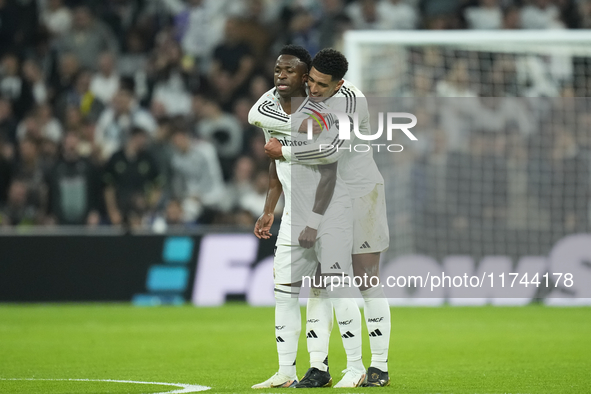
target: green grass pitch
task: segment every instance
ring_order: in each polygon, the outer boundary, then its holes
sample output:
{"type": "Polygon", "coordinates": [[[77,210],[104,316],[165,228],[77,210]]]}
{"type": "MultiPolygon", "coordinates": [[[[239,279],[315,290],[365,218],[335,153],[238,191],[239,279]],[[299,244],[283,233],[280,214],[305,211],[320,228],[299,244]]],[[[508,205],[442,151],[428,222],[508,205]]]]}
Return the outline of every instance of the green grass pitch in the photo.
{"type": "MultiPolygon", "coordinates": [[[[277,368],[274,333],[273,308],[253,308],[239,303],[217,308],[174,307],[138,308],[123,304],[103,305],[0,305],[0,393],[157,393],[174,391],[175,387],[124,383],[27,380],[4,380],[9,379],[105,379],[196,384],[212,387],[211,393],[291,392],[292,389],[251,390],[250,386],[271,376],[277,368]]],[[[510,308],[491,307],[393,308],[390,359],[391,387],[324,391],[347,392],[439,393],[591,393],[591,308],[551,308],[540,306],[510,308]]],[[[335,382],[340,378],[340,371],[345,368],[345,355],[335,326],[331,340],[330,368],[335,382]]],[[[302,377],[308,366],[305,339],[301,336],[298,359],[298,375],[302,377]]],[[[364,330],[364,361],[367,367],[370,357],[367,334],[364,330]]]]}

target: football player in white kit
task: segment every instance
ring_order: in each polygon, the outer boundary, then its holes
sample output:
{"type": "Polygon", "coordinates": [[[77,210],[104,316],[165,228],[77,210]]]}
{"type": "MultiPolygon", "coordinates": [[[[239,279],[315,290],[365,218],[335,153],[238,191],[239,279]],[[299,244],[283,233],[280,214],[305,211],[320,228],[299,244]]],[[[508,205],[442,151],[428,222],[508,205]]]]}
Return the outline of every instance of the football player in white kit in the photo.
{"type": "MultiPolygon", "coordinates": [[[[298,298],[303,277],[314,277],[318,267],[324,277],[347,275],[351,266],[351,258],[353,214],[347,187],[338,174],[336,161],[325,165],[304,164],[282,160],[273,160],[270,166],[270,183],[263,213],[256,223],[254,233],[260,239],[269,239],[275,205],[283,190],[286,201],[276,245],[274,264],[275,297],[276,301],[275,318],[276,341],[279,358],[279,371],[266,381],[256,385],[252,388],[291,387],[326,387],[332,385],[332,380],[324,362],[326,356],[310,368],[302,380],[307,383],[303,386],[297,381],[295,363],[298,341],[301,329],[300,310],[298,298]]],[[[304,48],[290,45],[283,48],[275,66],[275,88],[266,93],[252,108],[249,114],[249,122],[258,126],[259,116],[270,117],[281,123],[288,122],[292,109],[291,97],[306,97],[305,82],[311,61],[310,55],[304,48]]],[[[335,387],[357,387],[365,377],[365,371],[361,359],[361,315],[355,300],[347,297],[349,289],[342,287],[329,287],[327,293],[338,320],[342,322],[341,333],[347,355],[348,367],[355,372],[356,380],[351,379],[351,374],[347,374],[335,387]]],[[[311,143],[305,134],[279,131],[272,127],[263,127],[266,139],[276,138],[289,146],[305,146],[311,143]]]]}
{"type": "MultiPolygon", "coordinates": [[[[389,240],[383,179],[373,159],[373,151],[363,152],[353,151],[339,158],[339,173],[346,183],[353,201],[354,219],[354,230],[352,256],[354,276],[379,276],[379,266],[380,254],[388,248],[389,240]]],[[[370,134],[367,102],[362,92],[349,82],[343,79],[348,67],[347,59],[338,51],[331,49],[323,49],[314,57],[308,79],[309,103],[317,113],[328,114],[332,111],[358,114],[360,133],[370,134]]],[[[362,386],[387,386],[390,381],[387,366],[391,326],[389,306],[380,283],[373,282],[373,286],[364,286],[360,288],[365,304],[364,313],[369,335],[372,359],[362,386]]],[[[328,339],[332,326],[332,308],[324,290],[315,289],[308,300],[306,333],[315,332],[315,336],[307,335],[308,348],[311,358],[319,358],[328,353],[328,339]]],[[[275,139],[271,139],[265,147],[267,154],[273,159],[284,159],[289,162],[316,164],[331,163],[336,157],[323,154],[331,142],[324,137],[305,147],[283,146],[275,139]],[[315,155],[310,154],[311,150],[317,152],[315,155]]],[[[299,128],[297,123],[308,117],[295,115],[290,118],[294,124],[278,124],[270,117],[258,120],[264,127],[272,127],[283,130],[299,128]]],[[[363,142],[356,138],[351,143],[363,142]]]]}

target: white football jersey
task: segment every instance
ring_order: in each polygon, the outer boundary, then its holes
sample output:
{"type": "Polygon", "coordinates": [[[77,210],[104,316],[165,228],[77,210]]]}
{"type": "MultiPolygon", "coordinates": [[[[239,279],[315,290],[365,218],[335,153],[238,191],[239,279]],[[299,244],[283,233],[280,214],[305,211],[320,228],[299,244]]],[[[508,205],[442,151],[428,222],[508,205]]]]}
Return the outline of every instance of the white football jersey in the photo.
{"type": "MultiPolygon", "coordinates": [[[[304,162],[280,160],[275,160],[278,177],[282,185],[285,198],[285,205],[278,237],[278,244],[291,245],[298,245],[298,236],[305,226],[314,204],[317,187],[321,178],[318,165],[327,163],[308,164],[304,162]]],[[[307,146],[316,141],[307,139],[306,133],[291,133],[290,116],[283,111],[276,90],[272,89],[264,95],[251,109],[249,115],[249,122],[263,129],[266,141],[273,137],[277,138],[283,146],[302,148],[302,152],[308,151],[307,146]],[[274,121],[264,125],[258,122],[261,119],[274,121]]],[[[319,236],[325,224],[330,223],[331,218],[338,217],[344,206],[351,206],[349,194],[346,186],[337,171],[337,180],[331,201],[324,215],[318,231],[319,236]]]]}
{"type": "MultiPolygon", "coordinates": [[[[360,140],[355,134],[351,132],[351,140],[343,141],[334,138],[339,134],[334,124],[329,124],[329,130],[323,131],[315,141],[307,141],[307,134],[302,134],[308,143],[304,145],[283,144],[282,152],[286,161],[310,165],[326,164],[339,161],[338,167],[339,173],[346,184],[349,193],[352,198],[365,196],[373,190],[376,184],[383,184],[384,180],[373,158],[373,149],[367,141],[360,140]],[[370,146],[367,151],[357,152],[349,146],[363,144],[370,146]],[[338,146],[338,148],[327,149],[328,145],[338,146]]],[[[369,113],[366,99],[362,92],[349,82],[345,80],[342,86],[336,94],[322,102],[313,102],[307,99],[292,116],[285,114],[279,114],[272,105],[274,100],[278,102],[274,94],[275,89],[270,90],[262,96],[249,113],[249,122],[254,125],[265,129],[273,129],[277,134],[292,135],[292,130],[297,130],[302,121],[308,118],[305,108],[311,108],[320,114],[334,111],[343,112],[349,114],[357,113],[359,121],[359,130],[361,134],[370,135],[369,113]]]]}

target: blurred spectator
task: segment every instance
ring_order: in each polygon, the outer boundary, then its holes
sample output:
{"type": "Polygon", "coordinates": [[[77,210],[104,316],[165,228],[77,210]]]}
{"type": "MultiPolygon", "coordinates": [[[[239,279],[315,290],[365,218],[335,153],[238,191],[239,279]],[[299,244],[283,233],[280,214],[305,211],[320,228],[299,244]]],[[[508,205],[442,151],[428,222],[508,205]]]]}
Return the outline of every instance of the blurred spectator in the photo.
{"type": "Polygon", "coordinates": [[[52,108],[49,104],[42,104],[37,107],[36,112],[36,117],[39,124],[41,128],[41,134],[44,138],[52,140],[56,142],[61,141],[63,133],[63,129],[61,124],[59,120],[54,116],[52,108]]]}
{"type": "Polygon", "coordinates": [[[184,213],[184,221],[191,222],[198,220],[203,223],[210,223],[214,221],[216,212],[223,203],[225,192],[221,168],[213,144],[202,140],[192,141],[189,130],[181,127],[173,131],[172,140],[174,151],[172,159],[173,177],[172,182],[173,196],[181,201],[184,213]]]}
{"type": "Polygon", "coordinates": [[[460,0],[421,0],[419,4],[423,18],[423,24],[425,28],[432,30],[455,29],[461,28],[460,27],[458,11],[462,1],[460,0]]]}
{"type": "Polygon", "coordinates": [[[114,53],[118,53],[118,45],[112,33],[106,25],[99,20],[95,19],[88,7],[83,5],[77,7],[74,11],[73,28],[70,34],[64,35],[59,41],[58,46],[60,53],[70,52],[74,54],[82,66],[91,70],[95,70],[98,63],[98,59],[101,52],[108,51],[114,53]]]}
{"type": "Polygon", "coordinates": [[[99,211],[100,191],[100,177],[97,169],[90,161],[79,156],[79,137],[74,133],[70,132],[64,137],[61,157],[52,169],[48,173],[46,181],[48,188],[48,208],[49,220],[58,224],[77,225],[97,225],[100,221],[99,211]]]}
{"type": "Polygon", "coordinates": [[[453,216],[451,223],[452,228],[456,230],[478,229],[484,226],[506,224],[508,183],[507,166],[504,155],[505,149],[505,140],[503,135],[499,133],[478,131],[473,133],[470,137],[470,153],[451,153],[447,160],[446,197],[449,203],[449,211],[453,216]]]}
{"type": "Polygon", "coordinates": [[[323,17],[318,21],[319,25],[318,27],[319,35],[319,46],[322,48],[333,47],[337,39],[342,25],[351,19],[345,14],[343,7],[343,0],[322,0],[323,11],[323,17]]]}
{"type": "Polygon", "coordinates": [[[14,113],[17,117],[21,117],[31,109],[34,104],[34,97],[30,85],[20,74],[20,62],[18,58],[15,54],[9,53],[2,57],[0,77],[0,95],[10,100],[14,113]]]}
{"type": "Polygon", "coordinates": [[[40,215],[39,202],[37,201],[28,194],[26,183],[18,179],[14,179],[9,188],[7,201],[0,209],[0,225],[8,225],[17,226],[39,224],[40,222],[40,215]]]}
{"type": "Polygon", "coordinates": [[[265,152],[264,146],[266,142],[263,133],[256,133],[252,139],[249,152],[254,161],[256,171],[263,170],[268,170],[270,161],[268,157],[265,152]]]}
{"type": "Polygon", "coordinates": [[[129,84],[125,84],[120,87],[118,92],[115,96],[110,107],[106,108],[100,116],[98,120],[95,132],[95,139],[101,150],[103,158],[107,158],[122,147],[133,127],[138,127],[147,131],[150,136],[156,131],[157,124],[151,114],[146,110],[140,107],[134,98],[133,89],[129,84]]]}
{"type": "Polygon", "coordinates": [[[514,59],[511,55],[501,55],[496,57],[491,70],[481,81],[483,85],[482,90],[482,95],[490,97],[503,97],[507,96],[512,97],[518,96],[518,91],[516,69],[516,63],[514,59]]]}
{"type": "Polygon", "coordinates": [[[117,69],[121,76],[134,80],[136,98],[143,102],[148,93],[147,80],[148,57],[146,41],[139,30],[131,30],[126,37],[126,51],[119,56],[118,60],[117,69]]]}
{"type": "Polygon", "coordinates": [[[589,203],[590,169],[588,159],[579,151],[576,141],[572,132],[561,127],[556,127],[549,136],[551,142],[547,149],[540,155],[531,155],[528,168],[529,172],[529,183],[530,191],[538,200],[541,208],[549,212],[554,231],[559,234],[586,231],[588,227],[587,218],[589,203]]]}
{"type": "Polygon", "coordinates": [[[17,123],[13,115],[12,110],[12,106],[11,102],[7,99],[0,96],[0,141],[3,141],[6,149],[13,146],[16,141],[16,135],[17,123]]]}
{"type": "Polygon", "coordinates": [[[499,0],[479,0],[479,5],[474,7],[469,7],[465,9],[464,16],[470,29],[481,29],[485,30],[498,29],[502,28],[503,24],[503,13],[499,4],[499,0]]]}
{"type": "Polygon", "coordinates": [[[586,29],[590,29],[591,27],[591,2],[587,1],[579,1],[578,3],[577,1],[578,10],[581,20],[581,28],[586,29]]]}
{"type": "Polygon", "coordinates": [[[224,15],[220,8],[226,5],[224,1],[218,0],[189,0],[185,3],[173,0],[165,0],[164,2],[175,16],[174,19],[174,26],[178,41],[181,43],[183,51],[194,58],[201,65],[207,65],[213,48],[222,40],[225,20],[224,15]]]}
{"type": "MultiPolygon", "coordinates": [[[[552,78],[553,66],[553,57],[547,57],[543,58],[535,55],[519,56],[515,62],[516,82],[521,88],[521,95],[527,97],[559,97],[559,80],[552,78]]],[[[561,63],[564,57],[557,56],[555,60],[561,63]]],[[[563,74],[563,78],[567,78],[563,74]]]]}
{"type": "MultiPolygon", "coordinates": [[[[51,105],[43,104],[36,108],[30,122],[34,122],[34,126],[32,126],[35,130],[31,136],[37,138],[48,139],[56,143],[59,143],[62,137],[63,131],[61,124],[57,119],[53,117],[51,105]]],[[[17,132],[17,136],[20,141],[27,136],[26,135],[32,131],[26,124],[20,123],[17,132]]]]}
{"type": "Polygon", "coordinates": [[[235,8],[229,14],[233,16],[239,16],[249,21],[254,21],[262,26],[266,26],[268,30],[272,29],[274,24],[276,23],[282,8],[285,2],[272,0],[231,0],[235,8]]]}
{"type": "Polygon", "coordinates": [[[42,7],[40,11],[40,17],[41,21],[51,34],[55,37],[60,37],[69,32],[72,25],[72,14],[69,8],[64,5],[62,0],[48,0],[43,2],[39,2],[42,7]]]}
{"type": "Polygon", "coordinates": [[[436,242],[444,237],[450,227],[450,211],[447,200],[446,179],[448,179],[448,168],[447,164],[449,157],[446,133],[432,125],[428,125],[424,138],[428,138],[427,143],[416,163],[412,179],[416,198],[415,205],[420,237],[425,244],[421,246],[429,251],[436,250],[436,242]]]}
{"type": "Polygon", "coordinates": [[[437,96],[442,97],[476,97],[477,93],[473,90],[471,88],[469,84],[469,76],[468,61],[463,59],[458,59],[453,64],[445,79],[439,82],[436,87],[437,96]]]}
{"type": "Polygon", "coordinates": [[[115,68],[115,63],[116,61],[113,53],[109,52],[102,52],[98,61],[98,70],[92,77],[90,84],[90,90],[94,96],[104,104],[109,104],[119,88],[119,80],[120,78],[115,68]]]}
{"type": "Polygon", "coordinates": [[[109,160],[105,167],[103,178],[105,186],[104,194],[107,213],[112,224],[123,224],[132,225],[145,214],[154,208],[160,200],[163,179],[158,172],[157,164],[151,154],[146,150],[149,138],[146,131],[138,127],[132,127],[129,137],[123,148],[115,153],[109,160]]]}
{"type": "Polygon", "coordinates": [[[378,14],[382,15],[383,22],[382,23],[384,29],[390,29],[405,30],[414,29],[417,27],[419,19],[417,12],[414,7],[409,4],[404,0],[381,0],[377,5],[377,10],[378,14]]]}
{"type": "MultiPolygon", "coordinates": [[[[248,212],[249,212],[252,218],[258,218],[264,207],[269,183],[268,178],[268,171],[260,171],[255,174],[253,185],[249,189],[244,191],[240,196],[238,204],[239,208],[248,212]]],[[[281,207],[282,203],[277,205],[281,207]]],[[[276,207],[275,213],[278,212],[276,207]]]]}
{"type": "Polygon", "coordinates": [[[378,14],[377,6],[378,0],[357,0],[346,6],[346,13],[352,21],[354,29],[362,30],[377,29],[385,29],[385,22],[382,18],[384,17],[378,14]]]}
{"type": "Polygon", "coordinates": [[[3,56],[7,51],[14,50],[16,41],[19,21],[18,9],[14,2],[7,0],[0,0],[0,56],[3,56]]]}
{"type": "Polygon", "coordinates": [[[293,10],[288,26],[286,41],[293,44],[302,46],[306,49],[313,55],[320,50],[319,44],[320,35],[316,21],[315,15],[309,10],[303,7],[298,7],[293,10]]]}
{"type": "Polygon", "coordinates": [[[534,0],[529,4],[525,5],[521,10],[521,26],[525,29],[541,29],[560,28],[564,28],[564,24],[560,19],[560,12],[557,6],[550,0],[534,0]]]}
{"type": "Polygon", "coordinates": [[[579,4],[587,1],[560,0],[555,0],[555,4],[559,7],[560,15],[560,19],[566,28],[573,29],[578,29],[582,28],[582,16],[580,10],[579,4]]]}
{"type": "Polygon", "coordinates": [[[8,0],[9,4],[11,2],[16,6],[17,12],[18,29],[15,36],[15,43],[16,45],[14,49],[21,53],[22,48],[29,46],[33,43],[33,39],[34,33],[38,31],[40,26],[39,21],[38,2],[34,0],[26,0],[12,1],[8,0]]]}
{"type": "Polygon", "coordinates": [[[237,208],[239,205],[240,198],[247,193],[252,191],[253,186],[252,183],[254,175],[254,162],[252,158],[247,156],[242,156],[237,159],[232,174],[232,178],[227,185],[226,191],[230,201],[230,208],[237,208]]]}
{"type": "Polygon", "coordinates": [[[75,83],[72,88],[64,91],[57,97],[55,106],[58,114],[61,118],[65,118],[65,113],[68,107],[74,107],[80,110],[80,117],[90,119],[95,122],[105,107],[102,102],[98,100],[90,90],[90,86],[92,75],[90,71],[82,68],[78,73],[75,79],[75,83]]]}
{"type": "Polygon", "coordinates": [[[59,143],[53,141],[49,139],[41,139],[39,147],[39,160],[44,172],[48,171],[56,163],[59,158],[59,143]]]}
{"type": "Polygon", "coordinates": [[[19,142],[26,138],[32,139],[39,142],[42,138],[40,126],[35,116],[34,112],[30,112],[17,126],[17,139],[19,142]]]}
{"type": "Polygon", "coordinates": [[[273,38],[271,33],[273,32],[272,22],[277,19],[271,14],[275,13],[273,9],[278,7],[272,7],[269,2],[262,0],[244,0],[245,6],[244,12],[235,15],[239,17],[238,28],[244,41],[248,44],[257,63],[264,59],[269,50],[269,46],[273,38]]]}
{"type": "Polygon", "coordinates": [[[41,69],[35,61],[28,59],[23,64],[23,77],[31,87],[33,96],[37,104],[41,104],[46,102],[48,98],[49,92],[41,69]]]}
{"type": "Polygon", "coordinates": [[[6,201],[9,187],[11,182],[12,176],[12,171],[11,162],[7,159],[3,153],[5,147],[5,143],[0,137],[0,206],[3,206],[6,201]]]}
{"type": "Polygon", "coordinates": [[[19,144],[18,160],[13,169],[13,174],[12,178],[17,179],[25,184],[27,188],[27,194],[32,200],[40,204],[42,199],[43,176],[44,176],[38,152],[38,144],[33,138],[24,138],[19,144]]]}
{"type": "Polygon", "coordinates": [[[66,108],[63,120],[64,128],[67,130],[77,130],[81,128],[83,124],[83,117],[80,108],[74,105],[68,105],[66,108]]]}
{"type": "Polygon", "coordinates": [[[400,94],[401,97],[433,97],[434,93],[434,81],[433,70],[427,67],[418,66],[413,68],[412,77],[411,81],[407,81],[413,84],[406,87],[400,94]]]}
{"type": "Polygon", "coordinates": [[[166,206],[165,221],[168,226],[180,226],[185,225],[184,218],[183,220],[184,215],[181,202],[174,199],[169,201],[168,205],[166,206]]]}
{"type": "Polygon", "coordinates": [[[77,130],[77,134],[80,140],[78,144],[78,151],[81,156],[90,160],[93,164],[97,165],[102,163],[101,158],[101,154],[100,150],[98,146],[95,142],[94,134],[95,128],[95,123],[85,118],[81,123],[79,127],[69,130],[77,130]]]}
{"type": "Polygon", "coordinates": [[[168,118],[163,118],[158,120],[158,123],[154,138],[148,148],[149,153],[152,155],[157,165],[159,174],[163,177],[163,200],[170,198],[172,173],[171,164],[173,153],[173,149],[170,142],[172,130],[175,124],[182,123],[185,121],[174,121],[168,118]]]}
{"type": "Polygon", "coordinates": [[[237,100],[234,106],[233,114],[236,119],[239,123],[242,130],[242,146],[241,150],[243,154],[248,154],[249,152],[251,142],[254,136],[261,132],[258,128],[252,125],[248,121],[248,114],[254,102],[246,97],[244,97],[238,100],[237,100]]]}
{"type": "Polygon", "coordinates": [[[70,53],[63,53],[59,58],[59,64],[57,72],[50,81],[51,95],[52,99],[58,99],[63,93],[68,91],[74,87],[75,81],[80,67],[78,60],[74,54],[70,53]]]}
{"type": "Polygon", "coordinates": [[[151,83],[153,87],[151,107],[161,106],[163,110],[163,115],[169,116],[184,115],[188,115],[191,108],[191,97],[189,89],[196,78],[197,88],[201,82],[198,82],[199,77],[196,73],[195,64],[191,58],[183,56],[180,46],[175,42],[171,40],[158,48],[155,52],[155,56],[151,64],[151,83]]]}
{"type": "Polygon", "coordinates": [[[511,6],[504,10],[503,15],[503,24],[502,28],[508,30],[521,29],[521,19],[519,7],[511,6]]]}
{"type": "Polygon", "coordinates": [[[57,70],[57,61],[58,57],[57,50],[50,43],[50,34],[42,25],[31,39],[32,43],[30,47],[25,48],[24,52],[27,60],[33,61],[40,69],[44,79],[44,83],[49,87],[56,78],[57,70]]]}
{"type": "Polygon", "coordinates": [[[253,77],[250,84],[249,89],[249,97],[253,103],[257,102],[259,99],[261,97],[273,86],[269,79],[259,74],[253,77]]]}
{"type": "Polygon", "coordinates": [[[243,144],[243,131],[237,119],[231,114],[223,112],[218,104],[213,100],[209,99],[205,99],[203,104],[202,113],[202,118],[197,125],[197,135],[215,146],[222,168],[225,180],[230,178],[234,162],[242,150],[243,144]]]}
{"type": "Polygon", "coordinates": [[[203,108],[205,104],[206,99],[204,94],[196,94],[192,96],[191,111],[190,115],[184,118],[191,126],[191,129],[194,130],[197,124],[203,117],[203,108]]]}
{"type": "Polygon", "coordinates": [[[210,73],[210,77],[213,88],[227,93],[224,102],[229,103],[230,108],[235,94],[244,90],[246,83],[252,72],[254,67],[254,61],[249,46],[243,42],[237,19],[230,19],[226,22],[225,33],[225,38],[223,43],[216,47],[213,53],[213,61],[210,73]]]}
{"type": "Polygon", "coordinates": [[[101,18],[113,33],[118,41],[119,46],[123,46],[125,39],[125,32],[132,28],[136,23],[144,1],[140,0],[106,0],[98,2],[99,14],[101,18]]]}

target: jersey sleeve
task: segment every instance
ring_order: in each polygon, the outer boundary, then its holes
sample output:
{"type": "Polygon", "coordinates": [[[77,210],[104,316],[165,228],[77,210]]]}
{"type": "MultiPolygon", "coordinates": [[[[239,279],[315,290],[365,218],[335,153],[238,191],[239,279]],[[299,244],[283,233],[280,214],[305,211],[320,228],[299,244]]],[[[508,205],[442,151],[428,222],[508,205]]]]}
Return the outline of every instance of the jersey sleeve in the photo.
{"type": "Polygon", "coordinates": [[[270,91],[262,95],[249,112],[248,119],[250,124],[261,128],[273,130],[278,132],[291,133],[291,117],[277,109],[273,101],[271,91],[270,91]]]}

